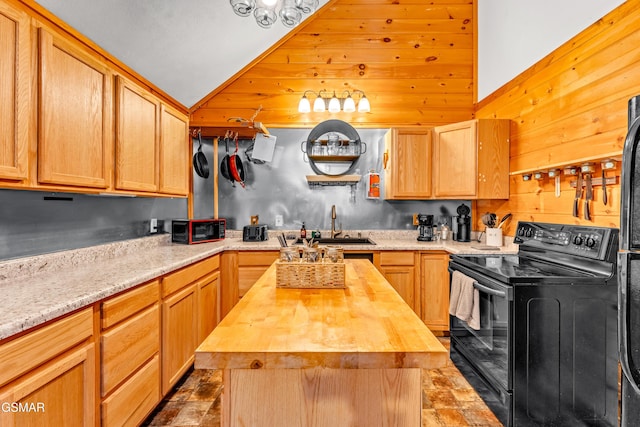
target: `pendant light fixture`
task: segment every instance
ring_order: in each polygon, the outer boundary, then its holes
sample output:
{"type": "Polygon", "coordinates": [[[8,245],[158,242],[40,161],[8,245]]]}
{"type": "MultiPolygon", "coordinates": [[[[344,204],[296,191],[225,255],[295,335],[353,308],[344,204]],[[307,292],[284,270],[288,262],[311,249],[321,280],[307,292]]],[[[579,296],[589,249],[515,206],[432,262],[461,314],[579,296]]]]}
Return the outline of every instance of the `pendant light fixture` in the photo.
{"type": "Polygon", "coordinates": [[[284,26],[291,28],[299,24],[303,18],[303,14],[310,14],[314,12],[318,6],[320,0],[230,0],[230,3],[235,13],[240,16],[247,17],[253,13],[255,19],[258,25],[263,28],[269,28],[277,21],[278,15],[284,26]]]}
{"type": "Polygon", "coordinates": [[[339,98],[334,91],[331,97],[326,90],[322,90],[317,93],[311,90],[306,90],[299,102],[298,107],[298,112],[303,113],[308,113],[312,111],[310,101],[306,94],[311,93],[316,97],[313,103],[313,112],[323,112],[327,110],[331,113],[337,113],[341,111],[348,113],[358,112],[363,113],[370,112],[370,104],[368,99],[363,91],[357,90],[351,91],[345,90],[339,98]],[[352,95],[359,95],[360,98],[357,104],[352,95]]]}

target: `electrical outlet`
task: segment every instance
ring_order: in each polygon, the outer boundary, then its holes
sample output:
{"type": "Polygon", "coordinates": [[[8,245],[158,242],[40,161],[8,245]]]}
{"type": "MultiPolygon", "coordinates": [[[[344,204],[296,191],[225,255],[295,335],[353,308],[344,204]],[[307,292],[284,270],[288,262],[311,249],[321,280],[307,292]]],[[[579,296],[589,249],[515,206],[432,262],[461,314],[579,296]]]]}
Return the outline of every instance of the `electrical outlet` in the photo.
{"type": "Polygon", "coordinates": [[[157,218],[151,218],[150,221],[150,227],[149,231],[151,234],[159,232],[158,231],[158,223],[157,218]]]}
{"type": "Polygon", "coordinates": [[[276,227],[283,226],[283,215],[276,215],[275,218],[275,225],[276,227]]]}
{"type": "Polygon", "coordinates": [[[418,214],[416,213],[417,214],[413,214],[413,225],[415,226],[419,225],[418,220],[418,214]]]}

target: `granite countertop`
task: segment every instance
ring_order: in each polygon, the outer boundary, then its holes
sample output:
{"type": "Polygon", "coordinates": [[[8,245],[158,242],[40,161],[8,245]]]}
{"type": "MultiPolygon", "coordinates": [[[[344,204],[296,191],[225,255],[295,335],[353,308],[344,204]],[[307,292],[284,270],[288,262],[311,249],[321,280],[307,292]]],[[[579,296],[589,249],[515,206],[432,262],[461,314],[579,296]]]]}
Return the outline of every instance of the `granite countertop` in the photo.
{"type": "MultiPolygon", "coordinates": [[[[84,248],[0,262],[0,340],[99,301],[120,292],[226,250],[279,250],[279,244],[275,236],[264,242],[243,242],[239,231],[230,230],[226,239],[219,242],[191,245],[172,244],[167,234],[84,248]]],[[[360,231],[364,237],[370,237],[377,245],[354,245],[344,246],[349,250],[442,250],[452,253],[517,253],[517,245],[510,244],[492,251],[475,249],[484,246],[479,242],[465,243],[451,241],[429,242],[417,242],[415,231],[360,231]]]]}

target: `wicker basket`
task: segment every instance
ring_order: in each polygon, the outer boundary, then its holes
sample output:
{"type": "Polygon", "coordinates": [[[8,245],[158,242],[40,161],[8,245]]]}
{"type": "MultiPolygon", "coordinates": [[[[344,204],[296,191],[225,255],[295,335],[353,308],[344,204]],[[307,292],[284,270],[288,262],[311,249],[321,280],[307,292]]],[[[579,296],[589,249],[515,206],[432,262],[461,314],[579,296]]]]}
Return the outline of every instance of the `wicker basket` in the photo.
{"type": "Polygon", "coordinates": [[[321,262],[317,263],[299,262],[285,262],[278,260],[276,262],[276,287],[281,288],[315,288],[324,289],[345,288],[345,266],[344,262],[330,263],[321,262]]]}

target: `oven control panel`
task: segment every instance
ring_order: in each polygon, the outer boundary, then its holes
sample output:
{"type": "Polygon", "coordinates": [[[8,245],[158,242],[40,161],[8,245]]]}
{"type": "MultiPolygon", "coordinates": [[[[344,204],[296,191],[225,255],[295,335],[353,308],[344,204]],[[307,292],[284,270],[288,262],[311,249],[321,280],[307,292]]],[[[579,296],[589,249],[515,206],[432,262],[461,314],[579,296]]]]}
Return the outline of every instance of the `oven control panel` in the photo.
{"type": "Polygon", "coordinates": [[[560,224],[552,224],[528,222],[519,222],[514,240],[516,244],[531,246],[547,250],[598,259],[606,255],[608,247],[613,244],[617,245],[617,230],[603,227],[595,227],[560,224]]]}

